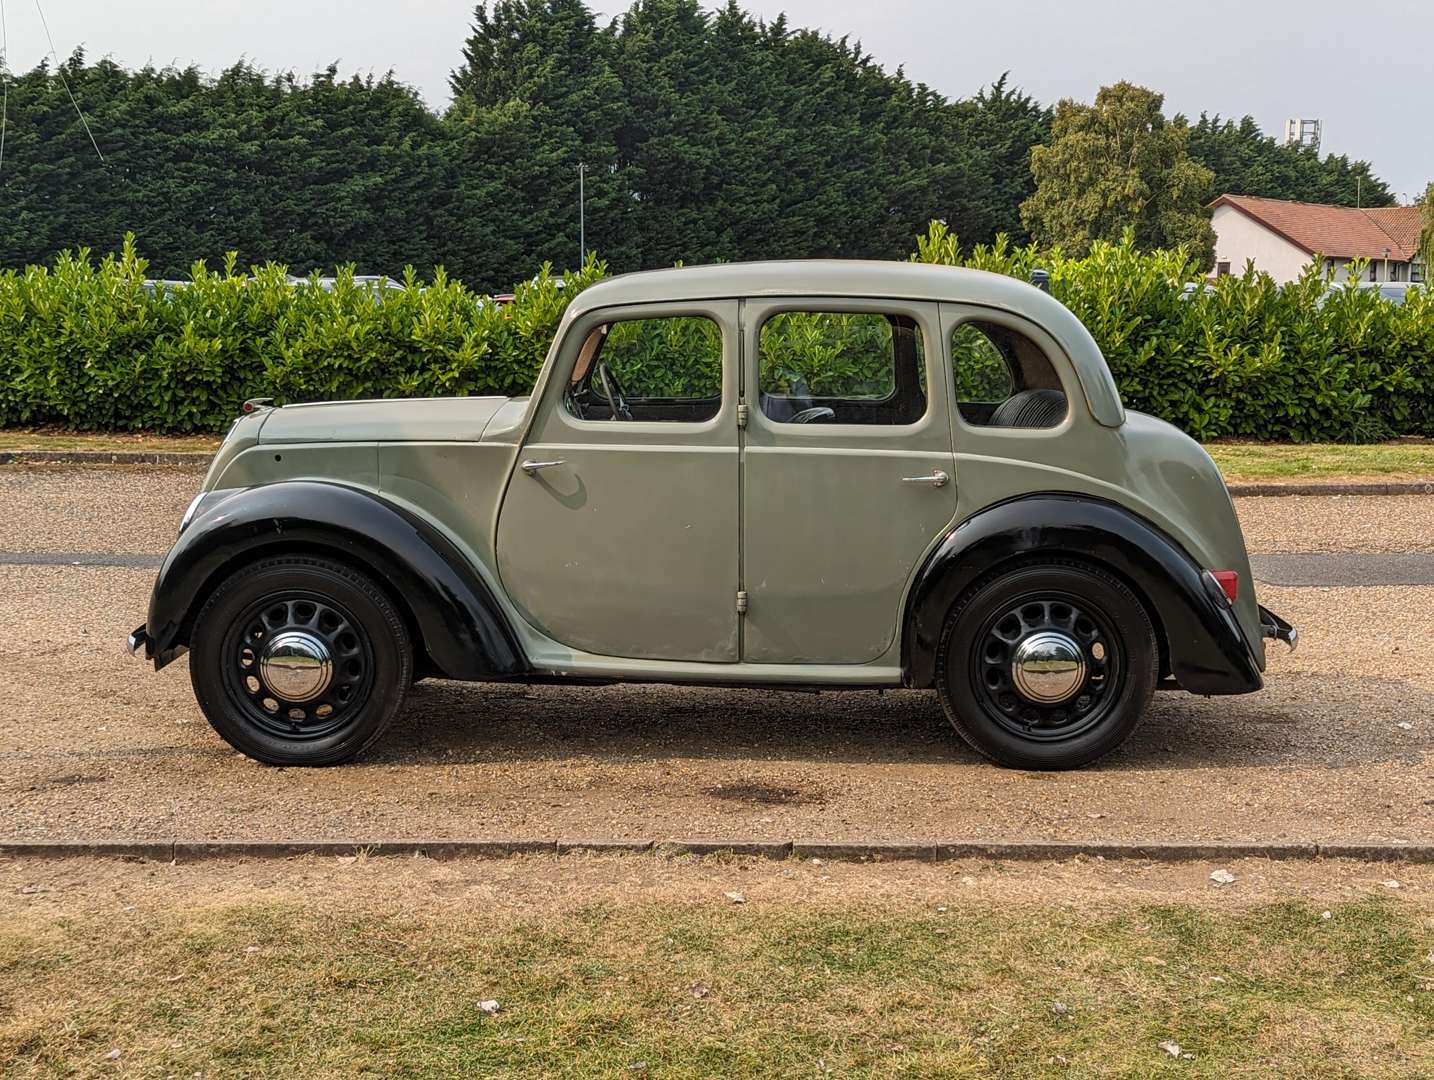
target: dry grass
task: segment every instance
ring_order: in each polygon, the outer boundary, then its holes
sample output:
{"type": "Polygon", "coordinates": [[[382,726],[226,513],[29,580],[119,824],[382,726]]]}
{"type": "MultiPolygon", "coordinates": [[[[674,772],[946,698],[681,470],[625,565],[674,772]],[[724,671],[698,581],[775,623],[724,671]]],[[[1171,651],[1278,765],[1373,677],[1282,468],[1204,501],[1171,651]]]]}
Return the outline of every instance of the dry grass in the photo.
{"type": "Polygon", "coordinates": [[[120,904],[53,917],[23,908],[0,929],[0,1055],[10,1077],[128,1075],[257,1077],[694,1076],[1064,1076],[1327,1077],[1428,1075],[1434,1068],[1434,929],[1425,915],[1393,901],[1363,900],[1333,905],[1331,918],[1300,902],[1215,910],[1207,905],[1138,904],[1089,910],[1061,905],[902,907],[858,902],[838,910],[727,903],[602,902],[563,910],[406,905],[402,898],[317,904],[222,896],[136,912],[120,904]],[[1192,1056],[1174,1058],[1159,1046],[1168,1039],[1192,1056]],[[479,1008],[485,998],[502,1003],[495,1016],[479,1008]]]}

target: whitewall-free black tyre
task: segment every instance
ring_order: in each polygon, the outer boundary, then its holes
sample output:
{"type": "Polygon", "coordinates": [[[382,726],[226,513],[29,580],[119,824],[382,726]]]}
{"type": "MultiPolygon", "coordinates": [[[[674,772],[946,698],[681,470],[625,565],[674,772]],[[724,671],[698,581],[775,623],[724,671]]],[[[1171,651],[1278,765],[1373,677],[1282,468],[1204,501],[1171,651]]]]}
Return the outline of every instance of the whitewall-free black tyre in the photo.
{"type": "Polygon", "coordinates": [[[1149,706],[1158,676],[1159,652],[1152,623],[1140,600],[1114,575],[1082,563],[1053,561],[1025,565],[985,578],[955,604],[947,620],[937,655],[936,688],[949,721],[972,747],[1002,765],[1028,769],[1072,769],[1088,764],[1113,750],[1128,738],[1149,706]]]}
{"type": "Polygon", "coordinates": [[[203,606],[193,626],[189,663],[191,679],[199,705],[218,734],[239,751],[263,763],[288,766],[318,766],[348,762],[374,743],[400,711],[413,674],[412,648],[405,622],[391,599],[370,578],[343,564],[322,558],[296,555],[268,558],[238,570],[219,585],[203,606]]]}

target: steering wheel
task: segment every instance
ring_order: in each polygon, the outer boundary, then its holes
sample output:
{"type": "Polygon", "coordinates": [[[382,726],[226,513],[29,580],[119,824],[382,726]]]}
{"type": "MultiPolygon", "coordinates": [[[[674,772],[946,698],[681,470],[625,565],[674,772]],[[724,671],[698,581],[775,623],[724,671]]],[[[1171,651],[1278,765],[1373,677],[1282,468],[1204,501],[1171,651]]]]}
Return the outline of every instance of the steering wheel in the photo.
{"type": "Polygon", "coordinates": [[[802,410],[793,415],[787,422],[797,424],[803,424],[824,421],[832,421],[836,418],[833,408],[822,406],[814,406],[802,410]]]}
{"type": "Polygon", "coordinates": [[[595,372],[601,393],[610,407],[612,418],[631,422],[633,417],[625,398],[623,388],[615,373],[600,359],[595,372]]]}

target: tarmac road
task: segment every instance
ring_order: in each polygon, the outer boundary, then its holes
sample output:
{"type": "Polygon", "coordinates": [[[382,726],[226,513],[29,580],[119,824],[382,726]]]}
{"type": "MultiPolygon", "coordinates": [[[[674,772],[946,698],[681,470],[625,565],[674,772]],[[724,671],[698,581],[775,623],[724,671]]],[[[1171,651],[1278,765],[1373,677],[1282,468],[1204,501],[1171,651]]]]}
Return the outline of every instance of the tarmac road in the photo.
{"type": "MultiPolygon", "coordinates": [[[[236,755],[212,733],[194,704],[182,661],[157,674],[121,654],[122,638],[143,616],[154,571],[146,566],[74,565],[65,557],[156,556],[164,551],[200,476],[193,470],[8,466],[0,470],[0,594],[10,630],[0,646],[0,840],[344,840],[543,837],[729,837],[814,840],[1030,840],[1168,842],[1428,842],[1434,831],[1434,590],[1424,585],[1260,586],[1260,600],[1300,626],[1300,652],[1272,648],[1269,686],[1256,696],[1204,700],[1181,693],[1159,694],[1148,720],[1126,747],[1096,767],[1070,775],[1002,771],[977,757],[948,729],[933,695],[907,692],[805,694],[663,687],[541,688],[425,682],[414,688],[407,711],[373,754],[355,765],[325,770],[272,770],[236,755]]],[[[1434,551],[1434,497],[1244,499],[1238,508],[1257,554],[1334,554],[1329,571],[1350,580],[1348,554],[1409,555],[1434,551]]],[[[1306,562],[1274,564],[1280,574],[1308,573],[1306,562]]]]}

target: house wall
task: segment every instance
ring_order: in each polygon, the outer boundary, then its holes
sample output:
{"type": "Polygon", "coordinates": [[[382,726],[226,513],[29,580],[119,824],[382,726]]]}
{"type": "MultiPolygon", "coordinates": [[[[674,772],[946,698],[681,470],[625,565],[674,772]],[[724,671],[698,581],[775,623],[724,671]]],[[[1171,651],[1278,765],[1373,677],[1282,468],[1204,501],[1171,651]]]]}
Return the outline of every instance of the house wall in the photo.
{"type": "Polygon", "coordinates": [[[1308,253],[1230,205],[1215,207],[1211,220],[1216,236],[1216,263],[1228,262],[1232,273],[1242,273],[1247,260],[1253,260],[1256,268],[1269,274],[1280,284],[1296,279],[1312,259],[1308,253]]]}
{"type": "MultiPolygon", "coordinates": [[[[1394,260],[1373,259],[1367,261],[1358,279],[1365,282],[1382,282],[1386,281],[1405,282],[1423,279],[1418,275],[1423,268],[1416,264],[1412,269],[1410,263],[1394,260]],[[1417,276],[1411,278],[1411,271],[1417,276]]],[[[1327,265],[1335,269],[1333,281],[1342,282],[1348,279],[1351,260],[1330,258],[1326,261],[1327,265]]]]}

